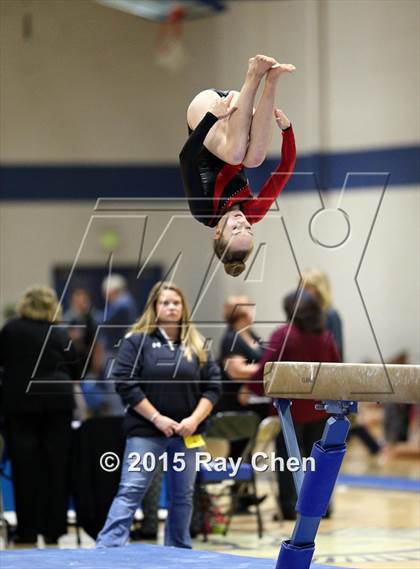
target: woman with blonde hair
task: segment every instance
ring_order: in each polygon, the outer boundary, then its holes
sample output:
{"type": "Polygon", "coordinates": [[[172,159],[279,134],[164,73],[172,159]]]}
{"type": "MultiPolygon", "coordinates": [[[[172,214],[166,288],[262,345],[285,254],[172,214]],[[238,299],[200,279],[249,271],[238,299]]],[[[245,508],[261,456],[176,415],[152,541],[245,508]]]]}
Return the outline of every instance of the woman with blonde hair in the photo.
{"type": "Polygon", "coordinates": [[[309,269],[302,272],[302,278],[303,288],[315,296],[321,307],[325,318],[325,326],[332,334],[340,355],[341,360],[343,361],[344,352],[343,347],[343,334],[341,317],[332,305],[332,295],[329,280],[325,273],[317,269],[309,269]]]}
{"type": "Polygon", "coordinates": [[[220,370],[209,351],[205,350],[205,340],[192,324],[188,307],[184,294],[173,282],[157,282],[150,292],[145,311],[127,334],[120,348],[113,374],[117,390],[126,406],[124,428],[127,439],[119,488],[109,511],[106,522],[97,539],[97,547],[112,547],[124,545],[128,539],[131,524],[135,513],[154,475],[153,464],[162,459],[164,468],[168,472],[169,502],[165,531],[165,545],[191,549],[191,538],[189,530],[192,511],[192,500],[196,471],[196,448],[191,447],[189,437],[203,431],[205,421],[219,397],[221,389],[220,370]],[[146,458],[152,465],[145,463],[146,458]]]}
{"type": "Polygon", "coordinates": [[[72,413],[74,405],[72,380],[79,380],[79,367],[76,361],[77,356],[63,327],[54,326],[61,319],[61,312],[55,292],[50,287],[35,285],[26,290],[18,306],[19,316],[8,321],[0,333],[0,367],[4,368],[2,405],[6,423],[6,439],[11,458],[17,526],[14,543],[36,545],[38,534],[43,534],[46,544],[55,544],[60,536],[66,533],[69,490],[69,469],[72,413]]]}

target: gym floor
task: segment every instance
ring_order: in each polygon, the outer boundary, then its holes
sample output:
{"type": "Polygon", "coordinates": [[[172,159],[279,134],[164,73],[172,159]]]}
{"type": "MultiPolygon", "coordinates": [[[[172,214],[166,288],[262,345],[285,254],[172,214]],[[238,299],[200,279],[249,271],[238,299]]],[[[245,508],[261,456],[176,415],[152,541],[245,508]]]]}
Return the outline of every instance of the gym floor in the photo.
{"type": "MultiPolygon", "coordinates": [[[[356,569],[420,569],[420,493],[413,490],[420,477],[420,461],[415,459],[390,459],[386,462],[383,458],[369,457],[366,451],[357,440],[351,440],[343,469],[343,475],[352,475],[349,483],[341,483],[337,486],[334,497],[334,511],[331,519],[322,521],[316,544],[315,563],[356,569]],[[360,476],[367,475],[374,480],[378,477],[399,477],[412,485],[405,490],[395,490],[359,487],[355,484],[360,476]]],[[[272,521],[277,511],[273,497],[275,481],[264,475],[258,475],[258,494],[268,494],[268,498],[263,502],[264,535],[261,540],[257,537],[255,516],[251,514],[234,516],[228,536],[210,535],[206,543],[200,538],[194,539],[194,549],[213,551],[251,557],[275,559],[278,554],[280,542],[289,537],[293,529],[293,522],[272,521]]],[[[71,531],[60,540],[59,547],[64,548],[76,548],[75,534],[71,531]]],[[[94,541],[82,532],[82,547],[94,547],[94,541]]],[[[163,543],[163,524],[160,525],[158,544],[163,543]]]]}

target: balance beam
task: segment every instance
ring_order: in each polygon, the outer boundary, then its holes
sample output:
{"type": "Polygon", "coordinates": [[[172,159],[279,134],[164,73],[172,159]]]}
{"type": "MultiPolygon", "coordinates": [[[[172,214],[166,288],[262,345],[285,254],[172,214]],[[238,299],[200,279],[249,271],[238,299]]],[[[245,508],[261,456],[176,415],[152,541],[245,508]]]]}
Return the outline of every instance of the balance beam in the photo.
{"type": "Polygon", "coordinates": [[[346,414],[357,412],[357,402],[373,402],[420,403],[420,366],[396,365],[321,363],[315,362],[268,362],[264,369],[264,386],[266,394],[276,399],[275,404],[277,408],[289,457],[294,455],[301,464],[300,452],[290,409],[292,399],[307,399],[323,401],[317,406],[332,415],[326,422],[322,438],[313,445],[311,456],[315,461],[317,470],[305,472],[301,471],[293,473],[298,498],[296,506],[297,521],[291,538],[282,542],[276,569],[309,569],[315,549],[315,539],[321,519],[326,513],[346,450],[346,441],[351,424],[346,414]]]}
{"type": "Polygon", "coordinates": [[[268,362],[264,369],[264,386],[266,395],[274,398],[293,399],[307,399],[344,401],[409,403],[420,404],[420,365],[391,365],[346,363],[286,362],[268,362]]]}

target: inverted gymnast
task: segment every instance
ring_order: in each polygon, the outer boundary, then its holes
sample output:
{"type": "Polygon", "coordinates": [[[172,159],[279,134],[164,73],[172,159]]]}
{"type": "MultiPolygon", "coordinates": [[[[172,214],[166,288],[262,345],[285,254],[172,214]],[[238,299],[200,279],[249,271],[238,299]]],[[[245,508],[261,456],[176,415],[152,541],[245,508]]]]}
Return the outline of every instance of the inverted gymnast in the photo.
{"type": "Polygon", "coordinates": [[[286,184],[294,168],[296,153],[294,135],[289,119],[281,110],[275,108],[275,97],[278,80],[282,74],[294,72],[295,66],[288,64],[279,64],[274,58],[258,55],[250,59],[245,81],[240,91],[222,91],[211,89],[200,92],[192,101],[187,112],[187,119],[190,135],[180,154],[180,163],[185,193],[188,199],[192,215],[203,224],[215,228],[214,239],[214,251],[221,260],[227,273],[236,277],[245,270],[245,262],[252,252],[253,244],[251,225],[262,219],[286,184]],[[283,138],[280,164],[261,189],[257,197],[252,195],[244,167],[258,167],[264,160],[272,136],[273,114],[278,127],[283,131],[283,138]],[[255,110],[254,105],[257,89],[265,76],[264,88],[255,110]]]}

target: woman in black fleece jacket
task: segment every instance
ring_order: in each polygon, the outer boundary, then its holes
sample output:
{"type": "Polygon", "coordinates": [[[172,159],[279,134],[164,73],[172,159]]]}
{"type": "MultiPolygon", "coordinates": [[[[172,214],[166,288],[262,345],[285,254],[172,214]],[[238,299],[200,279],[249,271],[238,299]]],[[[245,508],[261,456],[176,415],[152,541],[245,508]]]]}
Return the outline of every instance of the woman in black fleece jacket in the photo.
{"type": "Polygon", "coordinates": [[[145,311],[126,336],[119,352],[113,377],[118,391],[127,407],[124,424],[127,440],[119,489],[110,509],[105,525],[97,539],[97,547],[111,547],[124,545],[128,539],[130,527],[134,514],[148,487],[155,472],[144,461],[145,454],[157,461],[164,456],[163,468],[168,467],[168,484],[170,496],[165,532],[165,545],[191,548],[191,539],[189,529],[192,510],[192,500],[196,471],[196,448],[187,448],[185,442],[186,438],[203,430],[205,420],[218,400],[221,390],[220,371],[211,354],[204,347],[204,339],[193,326],[183,293],[172,283],[158,282],[153,288],[149,296],[145,311]]]}
{"type": "Polygon", "coordinates": [[[69,496],[71,425],[74,402],[72,381],[80,380],[80,368],[76,353],[65,328],[60,325],[60,310],[55,292],[48,287],[35,285],[26,290],[19,303],[17,317],[8,321],[0,332],[0,366],[3,370],[1,409],[5,418],[7,448],[11,459],[17,526],[17,530],[13,540],[17,544],[35,547],[38,534],[43,534],[46,544],[55,544],[60,536],[67,532],[67,509],[69,496]]]}

